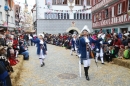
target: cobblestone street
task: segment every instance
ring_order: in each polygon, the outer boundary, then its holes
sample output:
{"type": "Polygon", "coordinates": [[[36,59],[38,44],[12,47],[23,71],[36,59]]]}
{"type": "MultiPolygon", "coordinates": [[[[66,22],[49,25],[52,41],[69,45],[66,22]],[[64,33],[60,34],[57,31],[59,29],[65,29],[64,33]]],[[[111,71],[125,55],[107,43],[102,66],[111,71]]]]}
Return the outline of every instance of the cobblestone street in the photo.
{"type": "Polygon", "coordinates": [[[105,63],[105,65],[102,65],[100,61],[98,63],[98,69],[93,59],[91,61],[91,65],[89,71],[90,81],[88,81],[85,79],[83,66],[82,67],[82,77],[79,77],[79,64],[78,66],[79,58],[75,55],[71,56],[70,54],[70,50],[66,50],[66,49],[62,47],[58,47],[53,45],[48,45],[48,54],[46,57],[45,62],[45,66],[41,67],[40,66],[40,62],[37,55],[36,54],[36,48],[35,46],[31,47],[29,47],[30,58],[29,61],[24,61],[23,65],[23,69],[21,71],[20,79],[18,80],[17,85],[18,86],[130,86],[130,69],[120,66],[112,64],[105,63]]]}

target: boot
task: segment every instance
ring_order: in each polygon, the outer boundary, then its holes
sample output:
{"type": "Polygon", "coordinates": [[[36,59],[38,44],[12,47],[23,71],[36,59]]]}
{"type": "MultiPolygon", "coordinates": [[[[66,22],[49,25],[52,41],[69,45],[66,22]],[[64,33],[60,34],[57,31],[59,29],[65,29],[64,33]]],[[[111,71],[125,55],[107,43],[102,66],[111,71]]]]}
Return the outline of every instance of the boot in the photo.
{"type": "Polygon", "coordinates": [[[85,69],[86,73],[85,71],[86,76],[86,80],[90,81],[88,80],[90,80],[88,75],[88,71],[89,67],[90,66],[86,67],[86,71],[85,69]]]}

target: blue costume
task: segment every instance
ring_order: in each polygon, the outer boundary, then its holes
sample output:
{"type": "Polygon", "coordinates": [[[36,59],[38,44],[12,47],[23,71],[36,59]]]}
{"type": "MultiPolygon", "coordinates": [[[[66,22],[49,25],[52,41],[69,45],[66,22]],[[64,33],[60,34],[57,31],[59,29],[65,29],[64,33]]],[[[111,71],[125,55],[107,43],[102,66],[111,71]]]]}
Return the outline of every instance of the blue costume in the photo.
{"type": "MultiPolygon", "coordinates": [[[[33,42],[37,44],[37,55],[40,55],[41,47],[40,40],[41,39],[37,38],[34,40],[30,40],[33,42]]],[[[45,55],[47,50],[47,47],[45,41],[43,45],[45,46],[41,49],[43,50],[43,55],[45,55]]]]}
{"type": "Polygon", "coordinates": [[[72,38],[71,43],[71,55],[73,55],[73,51],[77,51],[76,43],[76,39],[74,38],[72,38]]]}
{"type": "Polygon", "coordinates": [[[80,59],[81,58],[82,61],[83,59],[84,68],[86,79],[89,80],[88,71],[90,64],[90,56],[91,58],[90,53],[91,50],[89,45],[90,41],[89,38],[85,37],[81,37],[79,43],[79,51],[81,55],[80,59]]]}
{"type": "Polygon", "coordinates": [[[44,42],[41,38],[41,40],[38,38],[37,37],[34,41],[33,38],[31,41],[37,44],[37,55],[39,55],[40,62],[41,64],[41,68],[44,64],[45,65],[44,61],[47,50],[47,47],[46,42],[44,42]]]}

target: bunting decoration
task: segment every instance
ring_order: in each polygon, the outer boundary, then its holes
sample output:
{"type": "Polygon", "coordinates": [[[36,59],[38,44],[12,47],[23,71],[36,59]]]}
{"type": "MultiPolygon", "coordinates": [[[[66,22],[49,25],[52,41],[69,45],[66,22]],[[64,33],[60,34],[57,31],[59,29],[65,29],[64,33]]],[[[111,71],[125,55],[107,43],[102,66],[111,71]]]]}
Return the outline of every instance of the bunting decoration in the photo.
{"type": "MultiPolygon", "coordinates": [[[[88,10],[91,10],[92,7],[88,8],[86,8],[75,10],[70,11],[72,10],[61,10],[51,9],[51,2],[48,2],[47,7],[43,7],[37,6],[38,7],[36,8],[49,10],[48,13],[55,12],[70,12],[77,13],[84,12],[88,10]]],[[[25,3],[20,3],[22,2],[14,1],[18,4],[24,4],[25,6],[25,3]]],[[[27,5],[29,6],[33,8],[33,6],[31,5],[27,5]]]]}

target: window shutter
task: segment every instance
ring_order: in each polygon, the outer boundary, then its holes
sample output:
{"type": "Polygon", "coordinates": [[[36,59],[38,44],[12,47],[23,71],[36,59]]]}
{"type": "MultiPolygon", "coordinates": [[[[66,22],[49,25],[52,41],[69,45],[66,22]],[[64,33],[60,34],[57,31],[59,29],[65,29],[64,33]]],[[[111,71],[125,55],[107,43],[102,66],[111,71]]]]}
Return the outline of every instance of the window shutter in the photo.
{"type": "Polygon", "coordinates": [[[110,8],[108,8],[108,16],[110,19],[112,14],[111,11],[113,9],[110,8]]]}
{"type": "Polygon", "coordinates": [[[114,15],[117,16],[118,12],[118,5],[117,3],[114,7],[114,15]]]}
{"type": "Polygon", "coordinates": [[[92,15],[92,21],[94,24],[94,15],[92,15]]]}
{"type": "Polygon", "coordinates": [[[122,13],[125,13],[126,12],[125,7],[126,9],[125,5],[125,1],[123,1],[122,4],[122,13]]]}
{"type": "Polygon", "coordinates": [[[92,8],[94,5],[93,4],[93,0],[91,0],[91,4],[92,8]]]}
{"type": "Polygon", "coordinates": [[[105,17],[105,11],[102,11],[102,18],[104,21],[105,17]]]}
{"type": "Polygon", "coordinates": [[[127,12],[128,8],[128,3],[130,3],[130,2],[127,2],[130,0],[126,0],[125,5],[125,12],[127,12]]]}

